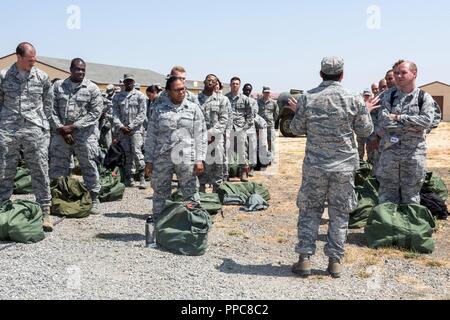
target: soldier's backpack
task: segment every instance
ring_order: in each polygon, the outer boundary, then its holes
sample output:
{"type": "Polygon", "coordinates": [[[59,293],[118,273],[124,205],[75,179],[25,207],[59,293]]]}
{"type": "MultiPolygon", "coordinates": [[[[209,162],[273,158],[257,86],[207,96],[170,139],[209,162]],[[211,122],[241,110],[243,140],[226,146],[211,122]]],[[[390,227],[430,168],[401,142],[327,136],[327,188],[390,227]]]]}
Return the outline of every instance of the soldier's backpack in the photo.
{"type": "Polygon", "coordinates": [[[435,226],[435,221],[429,210],[425,207],[417,204],[401,205],[400,206],[392,203],[384,203],[374,208],[368,219],[365,229],[365,235],[369,248],[396,247],[420,253],[433,253],[435,244],[432,236],[435,226]]]}
{"type": "MultiPolygon", "coordinates": [[[[199,193],[200,197],[200,202],[201,208],[202,208],[207,211],[210,215],[215,215],[222,211],[223,207],[221,203],[220,199],[217,193],[199,193]]],[[[179,189],[172,194],[171,199],[174,202],[182,202],[185,200],[184,199],[183,195],[179,189]]]]}
{"type": "Polygon", "coordinates": [[[202,255],[206,252],[208,245],[208,234],[212,226],[212,221],[210,215],[196,203],[187,203],[167,201],[161,217],[156,223],[155,228],[156,243],[164,249],[175,254],[194,256],[198,256],[202,255]]]}
{"type": "Polygon", "coordinates": [[[82,183],[74,178],[60,177],[51,182],[52,205],[51,210],[52,215],[62,216],[69,218],[85,218],[89,215],[93,205],[90,193],[82,183]]]}
{"type": "Polygon", "coordinates": [[[375,177],[368,177],[362,185],[356,187],[355,190],[357,196],[358,204],[356,209],[351,213],[350,212],[349,225],[349,229],[357,229],[365,227],[368,219],[373,210],[378,204],[378,192],[379,184],[375,177]]]}
{"type": "Polygon", "coordinates": [[[22,243],[37,243],[45,238],[42,219],[43,221],[42,211],[39,204],[30,201],[22,200],[18,200],[14,202],[6,201],[0,205],[0,240],[5,241],[12,241],[22,243]]]}
{"type": "Polygon", "coordinates": [[[123,148],[120,143],[116,143],[118,144],[112,144],[109,149],[104,159],[103,164],[106,169],[113,170],[116,168],[122,168],[125,166],[126,158],[125,152],[123,148]]]}

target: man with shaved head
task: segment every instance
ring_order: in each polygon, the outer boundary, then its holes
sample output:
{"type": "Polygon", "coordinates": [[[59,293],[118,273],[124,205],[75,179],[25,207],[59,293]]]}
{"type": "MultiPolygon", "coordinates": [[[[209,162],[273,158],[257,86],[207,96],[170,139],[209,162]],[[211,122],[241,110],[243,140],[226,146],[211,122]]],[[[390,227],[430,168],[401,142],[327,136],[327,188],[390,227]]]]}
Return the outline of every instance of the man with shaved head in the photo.
{"type": "Polygon", "coordinates": [[[50,185],[48,173],[48,151],[50,138],[49,127],[49,120],[54,97],[50,80],[47,74],[35,67],[36,59],[36,51],[32,44],[24,42],[19,44],[16,50],[17,61],[11,67],[0,72],[0,182],[0,203],[9,200],[13,192],[14,182],[21,149],[23,152],[25,161],[31,172],[33,190],[37,201],[41,206],[44,217],[43,226],[45,231],[53,231],[53,226],[49,216],[51,201],[50,185]]]}
{"type": "Polygon", "coordinates": [[[378,95],[379,91],[379,85],[378,83],[374,83],[371,85],[371,89],[373,96],[374,96],[378,95]]]}
{"type": "Polygon", "coordinates": [[[400,60],[393,66],[396,88],[392,89],[384,98],[380,115],[380,124],[385,133],[381,142],[381,154],[377,174],[377,178],[380,183],[379,198],[380,203],[391,202],[397,204],[420,203],[420,191],[425,178],[426,156],[427,149],[426,140],[426,133],[432,125],[435,111],[433,97],[416,87],[416,81],[418,72],[416,64],[410,61],[400,60]]]}

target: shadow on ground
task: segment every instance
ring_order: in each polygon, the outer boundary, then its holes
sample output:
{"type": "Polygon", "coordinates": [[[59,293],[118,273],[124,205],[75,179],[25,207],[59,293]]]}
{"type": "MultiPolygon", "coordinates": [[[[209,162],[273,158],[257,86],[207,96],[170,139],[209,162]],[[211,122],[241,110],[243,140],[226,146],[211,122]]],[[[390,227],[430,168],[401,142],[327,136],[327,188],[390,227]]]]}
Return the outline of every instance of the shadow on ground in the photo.
{"type": "MultiPolygon", "coordinates": [[[[223,263],[216,269],[222,273],[231,274],[252,275],[272,277],[285,277],[294,278],[299,277],[291,272],[292,265],[272,265],[268,264],[264,265],[244,265],[236,263],[233,259],[223,259],[223,263]]],[[[327,276],[328,274],[325,270],[315,270],[315,268],[312,272],[312,276],[327,276]]]]}
{"type": "Polygon", "coordinates": [[[114,233],[106,234],[102,233],[96,235],[95,238],[103,240],[113,241],[122,242],[133,242],[144,241],[145,239],[145,235],[143,234],[124,234],[114,233]]]}

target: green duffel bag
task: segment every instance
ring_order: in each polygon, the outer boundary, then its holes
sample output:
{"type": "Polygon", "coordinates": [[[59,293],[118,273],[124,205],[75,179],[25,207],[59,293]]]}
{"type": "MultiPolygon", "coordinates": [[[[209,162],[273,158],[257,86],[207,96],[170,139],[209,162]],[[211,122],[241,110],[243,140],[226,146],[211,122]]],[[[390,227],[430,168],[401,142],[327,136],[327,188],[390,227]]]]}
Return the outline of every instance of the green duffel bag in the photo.
{"type": "Polygon", "coordinates": [[[51,211],[52,215],[62,216],[69,218],[84,218],[89,216],[92,206],[92,201],[90,193],[82,183],[74,178],[60,177],[51,182],[52,206],[51,211]]]}
{"type": "Polygon", "coordinates": [[[202,255],[206,252],[208,245],[208,232],[211,230],[212,222],[210,215],[196,203],[184,203],[167,201],[161,217],[156,223],[155,228],[156,243],[166,250],[175,254],[194,256],[198,256],[202,255]]]}
{"type": "Polygon", "coordinates": [[[379,184],[375,177],[368,177],[361,186],[356,186],[355,191],[357,196],[358,204],[357,208],[350,214],[349,223],[349,229],[359,229],[365,227],[368,219],[374,207],[378,205],[378,192],[379,184]]]}
{"type": "Polygon", "coordinates": [[[401,205],[400,206],[392,203],[385,203],[374,208],[368,219],[367,225],[365,229],[365,234],[369,248],[396,247],[422,253],[433,253],[435,244],[432,236],[435,226],[435,221],[429,210],[425,207],[417,204],[401,205]]]}
{"type": "Polygon", "coordinates": [[[367,162],[363,161],[360,161],[360,168],[356,171],[355,178],[355,186],[359,186],[363,185],[366,179],[369,178],[372,172],[373,168],[371,164],[367,162]]]}
{"type": "Polygon", "coordinates": [[[447,201],[448,199],[448,191],[447,187],[442,179],[438,176],[432,172],[428,172],[426,175],[426,178],[424,183],[422,187],[421,193],[434,193],[438,195],[443,201],[447,201]]]}
{"type": "Polygon", "coordinates": [[[23,243],[36,243],[43,240],[45,236],[43,229],[43,220],[42,211],[39,204],[30,201],[22,200],[17,200],[16,202],[6,201],[0,206],[0,240],[5,241],[11,241],[23,243]]]}
{"type": "Polygon", "coordinates": [[[219,197],[223,205],[245,205],[248,198],[253,194],[258,194],[266,201],[270,201],[270,194],[268,190],[264,185],[252,182],[248,182],[244,183],[226,183],[221,186],[218,191],[219,197]]]}
{"type": "MultiPolygon", "coordinates": [[[[201,207],[205,210],[211,215],[215,215],[222,211],[223,207],[221,203],[220,199],[217,193],[199,193],[200,197],[200,201],[201,207]]],[[[184,198],[180,190],[177,190],[172,194],[171,199],[174,202],[183,202],[184,198]]]]}
{"type": "Polygon", "coordinates": [[[31,194],[33,190],[32,189],[32,183],[31,174],[30,170],[26,167],[25,166],[21,166],[17,168],[17,172],[14,181],[14,194],[18,195],[22,195],[31,194]]]}
{"type": "Polygon", "coordinates": [[[101,173],[100,181],[101,189],[99,195],[99,199],[101,203],[108,202],[120,201],[124,198],[125,186],[121,181],[120,170],[116,169],[116,170],[112,172],[107,170],[101,173]]]}

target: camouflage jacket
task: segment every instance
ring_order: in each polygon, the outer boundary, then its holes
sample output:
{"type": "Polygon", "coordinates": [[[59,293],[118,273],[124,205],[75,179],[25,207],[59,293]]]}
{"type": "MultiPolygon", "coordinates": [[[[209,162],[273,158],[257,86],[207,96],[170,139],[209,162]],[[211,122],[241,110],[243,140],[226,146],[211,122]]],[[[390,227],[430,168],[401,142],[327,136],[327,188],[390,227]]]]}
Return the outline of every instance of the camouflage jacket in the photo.
{"type": "Polygon", "coordinates": [[[278,118],[279,113],[279,109],[278,105],[276,101],[272,99],[267,100],[269,101],[264,101],[264,99],[260,98],[262,99],[258,99],[258,101],[259,115],[265,119],[267,123],[268,127],[275,127],[275,122],[278,118]]]}
{"type": "Polygon", "coordinates": [[[359,167],[359,159],[357,147],[354,136],[354,131],[358,137],[367,138],[373,131],[373,124],[367,108],[361,96],[350,92],[338,82],[332,81],[324,81],[319,87],[308,92],[299,98],[296,114],[291,124],[291,130],[296,135],[307,134],[306,154],[304,164],[309,166],[316,167],[329,172],[355,171],[359,167]]]}
{"type": "Polygon", "coordinates": [[[46,130],[49,130],[49,120],[51,116],[54,97],[51,83],[47,74],[37,68],[33,67],[25,81],[21,80],[16,64],[7,69],[0,71],[0,123],[3,128],[6,123],[19,123],[19,121],[25,119],[29,122],[46,130]]]}
{"type": "Polygon", "coordinates": [[[56,82],[53,89],[55,98],[52,111],[51,124],[51,128],[55,130],[65,125],[72,124],[78,129],[88,128],[97,125],[103,110],[103,98],[101,92],[96,84],[85,78],[78,86],[74,87],[69,79],[61,80],[56,82]]]}
{"type": "MultiPolygon", "coordinates": [[[[147,129],[147,138],[145,144],[145,161],[148,163],[154,163],[159,156],[175,155],[171,151],[189,150],[188,155],[183,152],[183,155],[189,157],[188,161],[205,161],[207,148],[207,132],[205,119],[202,111],[198,105],[185,99],[180,106],[176,106],[166,100],[166,102],[158,103],[155,108],[149,121],[147,129]]],[[[172,156],[172,161],[176,160],[172,156]]]]}
{"type": "Polygon", "coordinates": [[[251,104],[249,98],[242,94],[237,94],[239,95],[233,97],[231,93],[228,93],[226,96],[229,100],[231,104],[233,113],[233,121],[234,129],[242,129],[247,130],[254,125],[254,117],[251,104]]]}
{"type": "Polygon", "coordinates": [[[115,95],[113,102],[113,119],[114,129],[119,130],[123,127],[128,127],[135,132],[140,131],[142,128],[146,118],[147,104],[147,99],[144,94],[134,89],[130,92],[123,91],[115,95]]]}
{"type": "Polygon", "coordinates": [[[424,96],[424,102],[420,111],[419,108],[419,95],[420,89],[416,88],[413,92],[406,94],[397,89],[394,93],[394,99],[391,106],[391,95],[386,95],[383,101],[381,110],[379,112],[379,122],[381,127],[385,133],[381,143],[382,151],[394,146],[401,146],[408,149],[426,148],[426,132],[431,128],[435,114],[435,102],[431,96],[426,92],[424,96]],[[392,121],[388,118],[390,114],[400,115],[400,121],[392,121]]]}
{"type": "Polygon", "coordinates": [[[200,107],[203,113],[205,118],[206,126],[209,136],[214,136],[223,135],[225,131],[228,124],[229,108],[230,101],[224,96],[222,94],[214,93],[210,96],[206,96],[203,92],[198,95],[198,99],[200,103],[200,107]]]}

